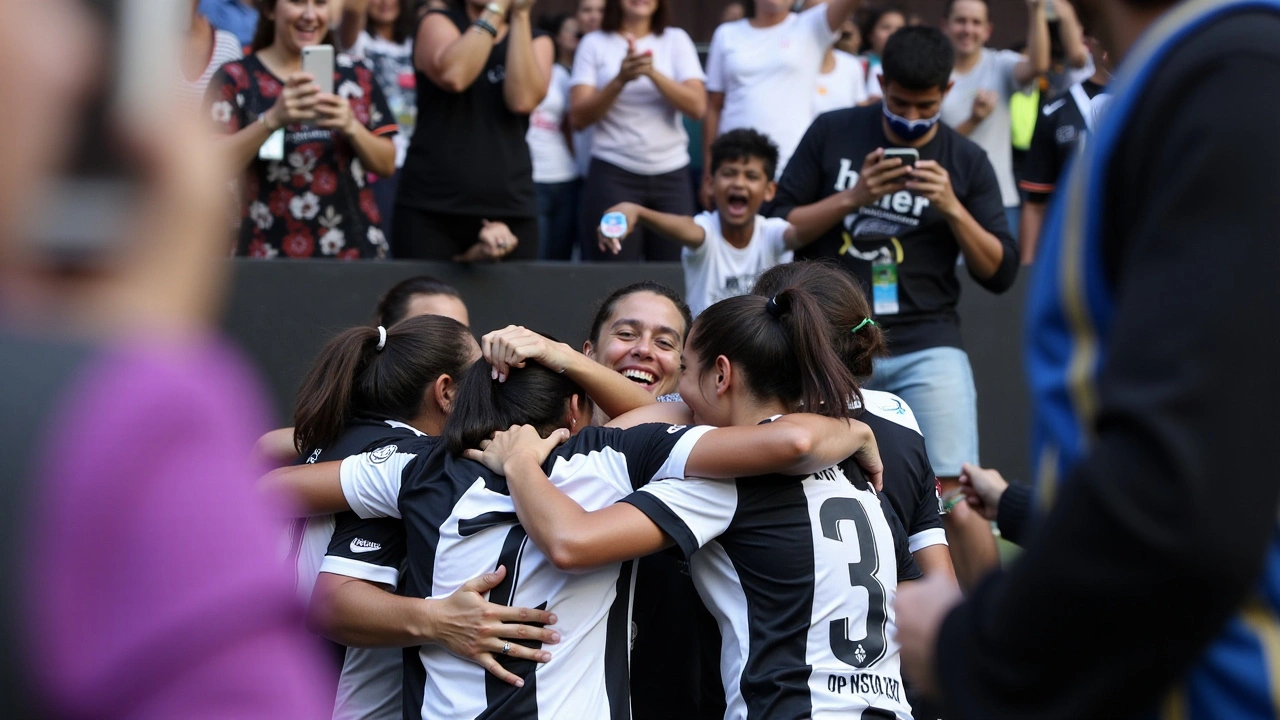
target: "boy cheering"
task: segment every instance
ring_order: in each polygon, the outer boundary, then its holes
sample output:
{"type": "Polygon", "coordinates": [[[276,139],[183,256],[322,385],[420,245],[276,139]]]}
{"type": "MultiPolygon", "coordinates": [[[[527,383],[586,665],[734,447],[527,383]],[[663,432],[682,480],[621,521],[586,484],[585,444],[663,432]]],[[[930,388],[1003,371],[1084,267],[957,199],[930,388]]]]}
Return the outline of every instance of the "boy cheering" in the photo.
{"type": "Polygon", "coordinates": [[[768,137],[751,129],[738,129],[721,135],[711,146],[713,195],[716,210],[691,217],[657,212],[632,203],[620,203],[608,211],[626,216],[625,232],[621,237],[611,238],[599,233],[601,250],[618,254],[627,236],[641,224],[683,245],[681,260],[685,277],[685,298],[695,316],[719,300],[750,293],[757,277],[767,269],[792,260],[792,251],[799,243],[796,231],[785,219],[760,217],[758,212],[762,204],[773,199],[776,189],[773,179],[778,159],[778,148],[768,137]]]}

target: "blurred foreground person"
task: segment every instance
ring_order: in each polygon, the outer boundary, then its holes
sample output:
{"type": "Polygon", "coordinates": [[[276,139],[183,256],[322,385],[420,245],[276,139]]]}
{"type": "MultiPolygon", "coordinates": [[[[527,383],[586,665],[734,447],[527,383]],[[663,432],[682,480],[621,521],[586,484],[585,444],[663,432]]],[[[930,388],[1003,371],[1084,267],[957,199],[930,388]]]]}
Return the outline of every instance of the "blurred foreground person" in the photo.
{"type": "MultiPolygon", "coordinates": [[[[1280,486],[1272,455],[1280,386],[1272,328],[1280,327],[1280,289],[1273,279],[1280,262],[1280,213],[1266,199],[1280,198],[1280,135],[1223,122],[1221,112],[1248,96],[1250,117],[1276,117],[1280,104],[1280,1],[1081,1],[1086,26],[1120,62],[1108,105],[1050,211],[1028,302],[1028,372],[1036,402],[1035,439],[1038,499],[1029,511],[1046,515],[1023,533],[1026,551],[1005,575],[989,578],[960,605],[926,581],[917,593],[904,588],[898,604],[905,670],[918,679],[935,678],[949,718],[1078,718],[1146,716],[1249,719],[1277,717],[1277,662],[1280,658],[1280,540],[1276,533],[1280,486]],[[1229,237],[1230,263],[1209,268],[1205,239],[1229,237]]],[[[1001,498],[999,516],[1018,511],[1001,498]]]]}
{"type": "MultiPolygon", "coordinates": [[[[0,78],[0,95],[9,107],[0,127],[0,343],[0,534],[5,582],[0,594],[0,704],[9,718],[316,718],[327,712],[314,661],[301,633],[286,577],[261,549],[275,542],[266,510],[252,493],[247,451],[264,414],[245,366],[210,331],[220,276],[221,191],[206,134],[174,109],[152,106],[150,125],[132,125],[119,137],[92,136],[91,148],[130,147],[133,172],[103,184],[105,162],[75,183],[72,168],[50,188],[51,175],[63,157],[86,161],[69,140],[82,133],[72,120],[107,126],[87,67],[102,67],[111,40],[85,8],[110,6],[64,0],[1,0],[0,57],[27,70],[0,78]],[[121,190],[114,215],[96,212],[86,187],[121,190]],[[77,226],[88,243],[67,244],[77,226]]],[[[132,93],[144,87],[128,61],[107,76],[132,93]]],[[[166,38],[142,34],[152,48],[167,47],[166,38]]],[[[169,84],[150,99],[178,95],[169,84]]]]}

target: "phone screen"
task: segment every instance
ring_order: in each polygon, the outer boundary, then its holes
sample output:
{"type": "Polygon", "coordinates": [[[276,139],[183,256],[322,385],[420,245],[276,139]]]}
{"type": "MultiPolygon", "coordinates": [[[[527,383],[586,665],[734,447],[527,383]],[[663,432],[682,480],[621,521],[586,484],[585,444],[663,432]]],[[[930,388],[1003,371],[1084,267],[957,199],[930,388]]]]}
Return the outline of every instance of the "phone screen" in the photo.
{"type": "Polygon", "coordinates": [[[886,150],[884,154],[886,159],[893,158],[899,158],[905,166],[914,167],[919,160],[919,151],[909,148],[891,148],[886,150]]]}

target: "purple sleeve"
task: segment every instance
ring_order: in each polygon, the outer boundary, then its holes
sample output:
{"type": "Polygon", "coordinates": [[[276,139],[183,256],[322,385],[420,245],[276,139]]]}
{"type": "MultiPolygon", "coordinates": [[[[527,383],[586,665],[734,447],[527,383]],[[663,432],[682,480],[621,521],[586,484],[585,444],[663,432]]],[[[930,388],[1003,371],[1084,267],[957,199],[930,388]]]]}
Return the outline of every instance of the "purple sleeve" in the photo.
{"type": "Polygon", "coordinates": [[[63,402],[45,439],[31,529],[38,533],[39,558],[27,579],[31,637],[41,692],[56,717],[113,719],[208,718],[328,718],[334,695],[326,696],[319,661],[304,632],[284,568],[278,561],[280,538],[273,530],[273,515],[252,489],[258,472],[247,456],[265,415],[240,358],[213,344],[182,351],[131,349],[105,353],[82,373],[63,402]]]}

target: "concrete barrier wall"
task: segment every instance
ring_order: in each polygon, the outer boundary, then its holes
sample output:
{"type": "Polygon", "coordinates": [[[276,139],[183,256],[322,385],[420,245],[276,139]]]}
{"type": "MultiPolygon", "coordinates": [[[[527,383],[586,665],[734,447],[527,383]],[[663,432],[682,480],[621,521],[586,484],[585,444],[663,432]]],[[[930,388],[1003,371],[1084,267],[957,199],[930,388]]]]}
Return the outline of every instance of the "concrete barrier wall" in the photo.
{"type": "MultiPolygon", "coordinates": [[[[371,322],[377,298],[394,283],[415,275],[430,274],[457,286],[467,302],[476,336],[510,324],[525,325],[580,347],[598,302],[613,289],[639,280],[652,279],[683,290],[683,277],[678,264],[635,264],[601,265],[518,263],[489,266],[460,266],[438,263],[339,263],[323,261],[275,261],[234,260],[234,284],[225,323],[226,329],[258,365],[271,391],[279,421],[289,422],[297,386],[322,344],[336,332],[352,325],[371,322]]],[[[978,391],[982,462],[1001,469],[1007,477],[1027,479],[1027,424],[1029,409],[1022,369],[1021,338],[1025,277],[1007,293],[996,297],[981,289],[962,272],[963,296],[960,309],[966,345],[974,368],[978,391]]]]}

